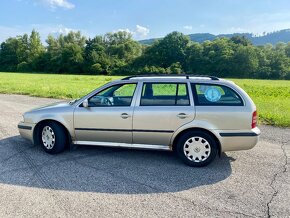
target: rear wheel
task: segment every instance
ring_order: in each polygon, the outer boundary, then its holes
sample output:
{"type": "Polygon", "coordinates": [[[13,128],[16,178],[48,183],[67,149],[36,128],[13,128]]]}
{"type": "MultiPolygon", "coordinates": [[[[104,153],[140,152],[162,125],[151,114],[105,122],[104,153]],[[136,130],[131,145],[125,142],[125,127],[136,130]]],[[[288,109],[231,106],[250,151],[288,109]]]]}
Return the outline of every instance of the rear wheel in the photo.
{"type": "Polygon", "coordinates": [[[45,151],[46,152],[50,154],[56,154],[62,152],[65,148],[67,144],[67,136],[64,128],[59,124],[55,122],[47,122],[40,126],[39,136],[40,138],[40,143],[45,151]]]}
{"type": "Polygon", "coordinates": [[[217,144],[213,137],[207,133],[202,131],[192,131],[184,134],[180,137],[176,145],[176,149],[178,156],[182,159],[184,163],[190,166],[196,167],[200,167],[205,166],[212,162],[216,156],[217,152],[217,144]]]}

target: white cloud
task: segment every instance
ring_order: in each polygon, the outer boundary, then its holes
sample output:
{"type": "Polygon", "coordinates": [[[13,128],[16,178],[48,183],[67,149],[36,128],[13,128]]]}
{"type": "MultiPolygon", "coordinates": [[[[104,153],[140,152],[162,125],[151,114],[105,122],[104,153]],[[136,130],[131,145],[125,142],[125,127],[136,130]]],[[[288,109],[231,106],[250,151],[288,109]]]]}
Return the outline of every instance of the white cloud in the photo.
{"type": "Polygon", "coordinates": [[[193,28],[193,27],[189,25],[186,25],[182,27],[187,30],[192,30],[193,28]]]}
{"type": "Polygon", "coordinates": [[[44,3],[45,4],[49,6],[50,8],[54,9],[58,7],[64,8],[67,9],[71,9],[75,8],[75,5],[66,0],[42,0],[44,3]]]}
{"type": "Polygon", "coordinates": [[[231,33],[251,33],[257,36],[263,35],[263,34],[284,29],[290,29],[290,14],[285,12],[286,13],[280,13],[259,13],[251,15],[247,15],[246,17],[224,16],[217,19],[220,22],[214,26],[211,25],[211,31],[209,28],[208,32],[215,34],[226,33],[224,34],[231,33]]]}
{"type": "Polygon", "coordinates": [[[75,32],[79,30],[77,30],[61,26],[60,26],[58,27],[57,27],[51,31],[52,33],[61,34],[67,35],[69,32],[74,31],[75,32]]]}
{"type": "Polygon", "coordinates": [[[150,32],[150,29],[146,27],[140,25],[136,25],[136,26],[135,30],[131,30],[127,28],[123,29],[119,29],[112,32],[124,31],[130,33],[134,38],[139,39],[143,39],[147,37],[150,32]]]}
{"type": "Polygon", "coordinates": [[[290,14],[288,13],[274,13],[270,14],[261,14],[257,15],[254,17],[252,17],[247,25],[247,29],[255,34],[260,34],[264,32],[270,32],[279,30],[283,29],[287,29],[290,27],[290,23],[289,18],[290,20],[290,14]]]}
{"type": "Polygon", "coordinates": [[[232,33],[245,33],[249,32],[249,30],[241,27],[230,27],[230,28],[225,31],[225,32],[232,33]]]}
{"type": "Polygon", "coordinates": [[[0,39],[0,43],[4,41],[10,37],[16,37],[17,35],[21,35],[26,34],[24,33],[30,34],[33,29],[40,33],[41,38],[44,43],[50,33],[54,36],[58,36],[62,34],[66,35],[71,31],[77,32],[75,31],[81,31],[82,35],[90,37],[94,36],[96,34],[88,33],[87,31],[83,30],[70,28],[65,26],[61,24],[56,25],[44,24],[31,24],[26,27],[20,26],[9,27],[7,26],[0,26],[0,33],[1,31],[0,39]]]}
{"type": "Polygon", "coordinates": [[[113,32],[117,32],[122,31],[120,32],[125,32],[129,33],[133,35],[135,34],[135,32],[130,30],[127,28],[125,29],[118,29],[117,31],[113,31],[113,32]]]}
{"type": "Polygon", "coordinates": [[[141,37],[147,37],[150,32],[151,31],[147,28],[139,25],[136,25],[136,34],[140,36],[141,37]]]}
{"type": "Polygon", "coordinates": [[[63,24],[54,25],[50,25],[36,24],[32,24],[30,28],[33,29],[34,29],[39,32],[41,36],[43,36],[44,39],[45,37],[46,39],[47,35],[52,34],[57,36],[58,35],[63,34],[65,35],[72,31],[77,32],[75,31],[79,31],[78,30],[61,25],[63,24]]]}
{"type": "Polygon", "coordinates": [[[14,37],[18,35],[22,35],[24,32],[21,28],[17,27],[10,27],[4,26],[0,26],[0,33],[1,31],[0,39],[0,43],[4,41],[10,37],[14,37]]]}

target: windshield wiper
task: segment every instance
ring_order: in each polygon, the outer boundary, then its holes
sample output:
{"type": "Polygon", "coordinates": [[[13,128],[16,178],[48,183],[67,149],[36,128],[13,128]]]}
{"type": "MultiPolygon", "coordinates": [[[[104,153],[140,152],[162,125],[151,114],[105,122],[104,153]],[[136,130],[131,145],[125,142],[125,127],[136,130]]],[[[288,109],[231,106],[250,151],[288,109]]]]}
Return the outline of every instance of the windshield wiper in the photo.
{"type": "Polygon", "coordinates": [[[69,104],[73,104],[79,100],[80,99],[75,99],[71,101],[70,100],[69,104]]]}

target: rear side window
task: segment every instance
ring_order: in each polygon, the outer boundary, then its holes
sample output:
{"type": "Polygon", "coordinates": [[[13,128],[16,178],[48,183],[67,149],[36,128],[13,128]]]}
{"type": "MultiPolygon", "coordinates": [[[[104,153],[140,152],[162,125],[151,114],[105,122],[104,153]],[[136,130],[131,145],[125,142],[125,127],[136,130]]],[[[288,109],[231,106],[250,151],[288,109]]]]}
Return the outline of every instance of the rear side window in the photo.
{"type": "Polygon", "coordinates": [[[186,106],[190,105],[187,84],[183,83],[144,83],[143,86],[141,100],[140,105],[143,106],[186,106]]]}
{"type": "Polygon", "coordinates": [[[243,102],[241,98],[235,91],[228,87],[222,85],[210,84],[192,84],[192,88],[194,97],[195,105],[204,106],[243,106],[243,102]]]}

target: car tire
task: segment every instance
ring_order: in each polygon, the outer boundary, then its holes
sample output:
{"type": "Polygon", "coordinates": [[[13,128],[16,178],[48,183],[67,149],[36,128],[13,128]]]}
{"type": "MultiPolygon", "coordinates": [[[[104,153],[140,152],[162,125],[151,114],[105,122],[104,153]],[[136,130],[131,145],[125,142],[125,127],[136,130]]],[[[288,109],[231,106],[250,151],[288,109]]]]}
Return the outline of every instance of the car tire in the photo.
{"type": "Polygon", "coordinates": [[[50,154],[56,154],[64,151],[67,145],[68,140],[67,137],[64,127],[63,127],[59,124],[55,122],[47,122],[40,126],[39,137],[39,141],[42,147],[45,151],[46,152],[50,154]]]}
{"type": "Polygon", "coordinates": [[[209,134],[205,132],[201,131],[192,131],[184,133],[177,142],[176,146],[176,150],[177,154],[184,163],[192,167],[202,167],[207,165],[212,162],[215,158],[218,152],[217,143],[213,137],[209,134]]]}

